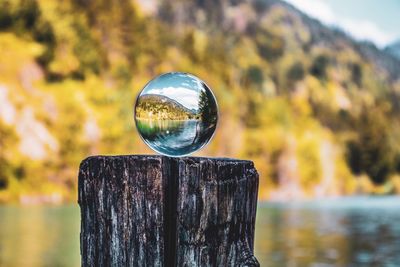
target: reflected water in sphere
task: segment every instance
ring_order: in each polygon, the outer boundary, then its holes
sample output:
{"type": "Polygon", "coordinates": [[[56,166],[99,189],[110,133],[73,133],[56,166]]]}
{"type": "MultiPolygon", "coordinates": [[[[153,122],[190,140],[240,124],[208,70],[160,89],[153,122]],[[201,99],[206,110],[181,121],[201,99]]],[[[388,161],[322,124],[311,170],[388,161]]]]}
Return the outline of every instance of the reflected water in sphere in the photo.
{"type": "Polygon", "coordinates": [[[200,149],[206,145],[212,137],[215,131],[218,119],[218,110],[215,98],[210,88],[201,80],[193,75],[179,72],[172,72],[161,75],[150,81],[143,89],[137,98],[134,109],[136,126],[141,137],[148,146],[157,152],[164,155],[177,157],[187,155],[200,149]]]}

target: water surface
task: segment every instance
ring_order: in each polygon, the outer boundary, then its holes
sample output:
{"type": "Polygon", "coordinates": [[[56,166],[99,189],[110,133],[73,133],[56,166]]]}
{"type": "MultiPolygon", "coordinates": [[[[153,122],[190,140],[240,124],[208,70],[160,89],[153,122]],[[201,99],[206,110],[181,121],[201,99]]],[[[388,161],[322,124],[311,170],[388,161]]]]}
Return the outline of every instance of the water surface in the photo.
{"type": "Polygon", "coordinates": [[[44,266],[55,267],[70,267],[80,266],[79,241],[79,237],[80,217],[78,205],[68,205],[64,206],[45,207],[39,206],[25,207],[17,206],[0,206],[0,267],[40,267],[44,266]]]}
{"type": "Polygon", "coordinates": [[[393,267],[400,266],[400,197],[386,197],[378,198],[359,197],[357,198],[345,198],[334,200],[313,201],[294,204],[260,204],[258,210],[255,248],[256,254],[262,266],[280,267],[285,266],[340,266],[353,267],[366,266],[393,267]]]}
{"type": "MultiPolygon", "coordinates": [[[[295,204],[279,204],[263,203],[259,204],[256,230],[255,253],[260,262],[261,266],[283,267],[290,266],[309,266],[318,267],[339,266],[354,267],[365,266],[400,267],[400,198],[396,197],[374,198],[359,198],[303,202],[295,204]]],[[[80,266],[79,243],[79,208],[76,204],[67,206],[42,207],[0,206],[0,266],[10,267],[19,266],[29,267],[54,266],[80,266]]]]}
{"type": "Polygon", "coordinates": [[[203,147],[211,138],[215,130],[216,125],[197,120],[138,120],[136,122],[143,139],[151,148],[160,153],[173,156],[176,156],[189,154],[203,147]]]}

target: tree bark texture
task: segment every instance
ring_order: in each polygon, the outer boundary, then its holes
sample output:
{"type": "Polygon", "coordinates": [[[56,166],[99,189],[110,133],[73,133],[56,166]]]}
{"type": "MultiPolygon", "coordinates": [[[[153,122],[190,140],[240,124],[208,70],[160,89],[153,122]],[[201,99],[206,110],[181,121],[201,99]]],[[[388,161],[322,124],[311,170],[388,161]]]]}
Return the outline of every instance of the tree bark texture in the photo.
{"type": "Polygon", "coordinates": [[[251,161],[222,158],[206,158],[192,157],[174,158],[151,155],[147,156],[96,156],[85,159],[81,164],[79,174],[79,194],[78,199],[81,209],[81,252],[82,266],[260,266],[253,254],[253,249],[258,187],[258,174],[251,161]]]}

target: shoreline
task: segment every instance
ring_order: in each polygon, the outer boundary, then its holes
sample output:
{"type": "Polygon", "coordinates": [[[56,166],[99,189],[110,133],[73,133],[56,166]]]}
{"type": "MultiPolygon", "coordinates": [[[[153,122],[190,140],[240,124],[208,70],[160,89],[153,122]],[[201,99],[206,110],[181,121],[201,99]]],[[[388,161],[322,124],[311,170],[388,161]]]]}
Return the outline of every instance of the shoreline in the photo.
{"type": "Polygon", "coordinates": [[[191,119],[155,119],[139,118],[135,118],[135,120],[146,121],[201,121],[203,120],[191,119]]]}

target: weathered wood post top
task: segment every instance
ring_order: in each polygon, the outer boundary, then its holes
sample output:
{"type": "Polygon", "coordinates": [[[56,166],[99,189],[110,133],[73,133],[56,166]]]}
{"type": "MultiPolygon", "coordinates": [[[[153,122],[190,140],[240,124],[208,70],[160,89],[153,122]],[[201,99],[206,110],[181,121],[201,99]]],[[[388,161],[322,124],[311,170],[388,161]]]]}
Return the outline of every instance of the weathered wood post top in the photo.
{"type": "Polygon", "coordinates": [[[78,199],[81,209],[81,246],[82,266],[260,266],[253,254],[253,249],[258,187],[258,174],[251,161],[222,158],[185,157],[179,158],[151,155],[131,155],[127,156],[95,156],[85,159],[81,164],[79,172],[79,195],[78,199]]]}

